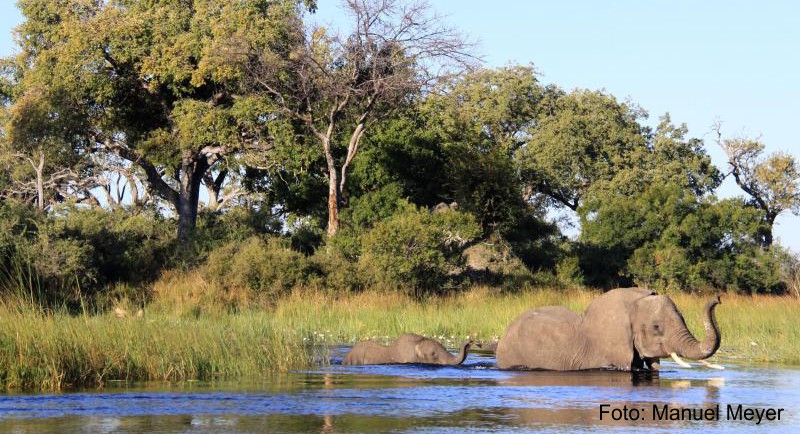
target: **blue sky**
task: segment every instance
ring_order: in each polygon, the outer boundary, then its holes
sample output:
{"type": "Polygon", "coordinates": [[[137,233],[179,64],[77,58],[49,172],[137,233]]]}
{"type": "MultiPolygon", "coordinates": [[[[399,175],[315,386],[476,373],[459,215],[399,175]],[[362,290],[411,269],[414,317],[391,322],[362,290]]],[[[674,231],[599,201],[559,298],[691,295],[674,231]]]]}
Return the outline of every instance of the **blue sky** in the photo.
{"type": "MultiPolygon", "coordinates": [[[[533,63],[542,74],[542,81],[555,83],[564,88],[604,89],[622,99],[629,99],[649,111],[653,124],[662,113],[669,112],[675,122],[686,122],[692,136],[706,139],[707,149],[717,166],[726,170],[723,156],[714,142],[709,128],[715,120],[723,121],[723,132],[730,136],[761,137],[769,151],[784,151],[800,158],[800,145],[795,122],[800,121],[800,44],[800,1],[714,1],[664,0],[599,2],[592,1],[433,0],[431,4],[448,22],[479,42],[479,51],[489,66],[501,66],[511,63],[533,63]]],[[[23,19],[10,1],[4,1],[0,7],[0,55],[13,53],[12,28],[23,19]]],[[[775,233],[782,243],[800,252],[800,219],[787,213],[779,217],[775,233]]],[[[338,0],[320,0],[316,20],[336,25],[342,21],[338,0]]],[[[722,197],[742,194],[730,179],[719,189],[722,197]]]]}

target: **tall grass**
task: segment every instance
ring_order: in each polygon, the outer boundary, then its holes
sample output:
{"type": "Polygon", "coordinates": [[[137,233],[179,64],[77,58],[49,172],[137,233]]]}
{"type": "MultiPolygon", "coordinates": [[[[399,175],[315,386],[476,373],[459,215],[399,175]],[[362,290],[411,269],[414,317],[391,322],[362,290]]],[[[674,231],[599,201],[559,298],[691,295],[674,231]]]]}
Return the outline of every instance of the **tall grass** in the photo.
{"type": "Polygon", "coordinates": [[[6,389],[40,389],[57,390],[73,386],[101,386],[112,380],[140,381],[145,380],[163,380],[167,381],[255,376],[309,364],[312,354],[296,332],[282,328],[265,312],[253,312],[210,318],[188,318],[157,314],[149,314],[141,318],[118,318],[112,315],[80,316],[47,313],[0,306],[0,382],[6,389]]]}

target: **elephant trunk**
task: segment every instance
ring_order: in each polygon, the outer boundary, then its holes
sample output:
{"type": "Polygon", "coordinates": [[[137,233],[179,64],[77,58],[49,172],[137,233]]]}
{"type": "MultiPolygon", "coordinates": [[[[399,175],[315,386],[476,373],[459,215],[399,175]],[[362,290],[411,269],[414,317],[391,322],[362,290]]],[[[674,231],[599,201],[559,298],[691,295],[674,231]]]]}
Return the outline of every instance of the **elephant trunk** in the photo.
{"type": "Polygon", "coordinates": [[[688,329],[684,325],[684,330],[677,336],[675,348],[677,349],[677,353],[689,359],[700,360],[711,357],[719,348],[721,339],[714,311],[716,307],[720,302],[719,296],[717,296],[707,303],[704,312],[705,340],[702,342],[697,341],[688,329]]]}
{"type": "Polygon", "coordinates": [[[451,357],[451,361],[450,365],[458,365],[462,364],[465,360],[467,356],[469,348],[473,342],[471,341],[466,341],[462,346],[460,352],[456,355],[451,357]]]}

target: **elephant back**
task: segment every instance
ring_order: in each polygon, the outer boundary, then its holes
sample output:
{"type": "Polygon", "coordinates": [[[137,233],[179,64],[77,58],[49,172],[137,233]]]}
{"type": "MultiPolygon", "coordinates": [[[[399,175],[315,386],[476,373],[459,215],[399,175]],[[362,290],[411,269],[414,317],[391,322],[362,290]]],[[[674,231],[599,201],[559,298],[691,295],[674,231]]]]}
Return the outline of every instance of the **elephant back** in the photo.
{"type": "Polygon", "coordinates": [[[496,353],[498,367],[502,369],[522,368],[535,369],[564,369],[564,364],[571,364],[572,352],[565,343],[576,344],[576,328],[580,322],[580,316],[567,308],[558,306],[549,306],[541,308],[529,310],[518,317],[510,324],[497,346],[496,353]]]}

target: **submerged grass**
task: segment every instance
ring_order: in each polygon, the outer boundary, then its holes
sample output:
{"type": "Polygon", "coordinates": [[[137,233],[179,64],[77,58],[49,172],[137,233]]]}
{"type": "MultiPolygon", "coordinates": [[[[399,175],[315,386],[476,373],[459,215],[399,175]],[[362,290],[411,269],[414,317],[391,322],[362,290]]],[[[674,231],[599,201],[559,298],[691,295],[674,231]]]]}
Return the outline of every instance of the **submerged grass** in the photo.
{"type": "MultiPolygon", "coordinates": [[[[452,296],[418,301],[398,293],[372,292],[339,295],[313,290],[299,290],[281,299],[264,302],[245,293],[225,292],[195,276],[169,276],[153,287],[154,298],[143,317],[118,318],[112,314],[78,315],[48,312],[18,304],[0,304],[0,385],[7,389],[37,389],[54,390],[78,386],[102,386],[110,381],[181,380],[254,377],[316,363],[314,344],[349,344],[366,338],[388,340],[408,331],[434,337],[452,346],[468,337],[482,341],[497,340],[514,317],[535,306],[560,305],[581,312],[600,292],[585,290],[534,290],[517,294],[505,294],[493,288],[480,287],[452,296]]],[[[716,357],[724,361],[770,362],[800,364],[800,298],[726,295],[717,310],[723,345],[716,357]]],[[[698,339],[703,337],[701,313],[707,297],[676,293],[672,296],[698,339]]]]}

